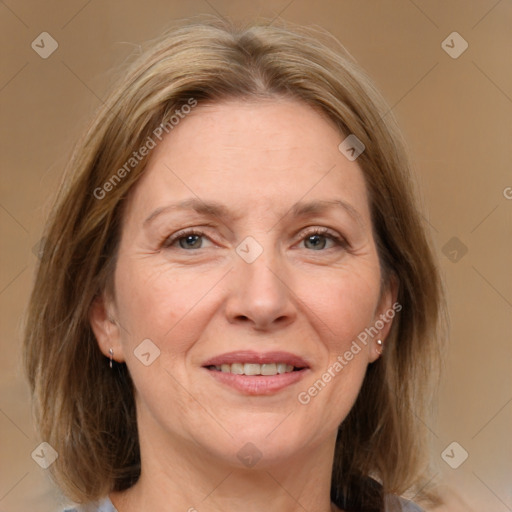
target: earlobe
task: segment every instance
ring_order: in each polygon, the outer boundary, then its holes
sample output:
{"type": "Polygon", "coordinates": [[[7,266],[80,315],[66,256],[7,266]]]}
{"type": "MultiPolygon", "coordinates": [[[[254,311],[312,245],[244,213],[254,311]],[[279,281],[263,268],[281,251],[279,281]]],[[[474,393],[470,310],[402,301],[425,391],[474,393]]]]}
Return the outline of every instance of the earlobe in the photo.
{"type": "Polygon", "coordinates": [[[119,327],[106,302],[103,296],[101,295],[95,298],[89,309],[89,322],[96,338],[99,347],[102,353],[110,359],[114,353],[114,359],[119,362],[124,361],[121,343],[120,342],[120,332],[119,327]]]}
{"type": "Polygon", "coordinates": [[[378,309],[374,319],[374,326],[379,330],[378,334],[374,337],[370,351],[370,362],[373,362],[380,358],[385,348],[386,340],[391,329],[394,318],[397,312],[401,310],[401,305],[397,302],[398,290],[398,279],[394,275],[389,278],[388,284],[381,296],[378,309]]]}

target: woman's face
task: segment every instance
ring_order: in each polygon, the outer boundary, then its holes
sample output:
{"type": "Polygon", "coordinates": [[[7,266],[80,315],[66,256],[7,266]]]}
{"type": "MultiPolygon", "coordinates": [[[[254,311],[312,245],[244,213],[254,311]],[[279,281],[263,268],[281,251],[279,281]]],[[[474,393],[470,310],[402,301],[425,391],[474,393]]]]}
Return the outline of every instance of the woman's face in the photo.
{"type": "Polygon", "coordinates": [[[321,445],[332,447],[338,426],[350,410],[358,394],[368,364],[378,358],[377,338],[384,338],[391,323],[378,321],[393,303],[390,291],[380,295],[381,277],[364,180],[357,161],[349,161],[337,148],[345,137],[321,114],[301,102],[285,99],[258,101],[232,101],[194,108],[152,152],[147,169],[129,199],[125,214],[115,276],[115,301],[107,306],[115,326],[93,308],[92,324],[104,354],[112,347],[116,361],[125,361],[134,381],[141,446],[153,440],[177,450],[186,449],[240,466],[260,457],[259,466],[307,453],[321,445]],[[380,334],[363,342],[365,329],[381,325],[380,334]]]}

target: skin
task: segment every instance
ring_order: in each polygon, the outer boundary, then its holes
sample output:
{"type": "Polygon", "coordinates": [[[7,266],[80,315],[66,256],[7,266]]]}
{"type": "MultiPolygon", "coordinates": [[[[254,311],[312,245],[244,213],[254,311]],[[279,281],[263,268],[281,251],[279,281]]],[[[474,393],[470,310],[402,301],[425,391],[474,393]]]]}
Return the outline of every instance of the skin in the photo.
{"type": "Polygon", "coordinates": [[[250,101],[234,100],[196,107],[153,151],[148,167],[128,200],[114,280],[115,298],[95,301],[89,319],[103,353],[127,364],[135,385],[142,468],[140,480],[130,489],[109,495],[120,512],[206,510],[210,511],[253,510],[329,512],[336,509],[329,499],[330,479],[337,428],[353,406],[368,366],[380,356],[376,338],[385,340],[390,322],[305,406],[296,397],[318,380],[364,329],[371,326],[397,300],[395,287],[380,288],[381,276],[363,175],[357,161],[351,162],[337,149],[344,137],[328,119],[309,106],[293,99],[276,98],[250,101]],[[218,382],[202,365],[209,358],[234,350],[289,351],[306,359],[310,367],[301,381],[270,395],[249,396],[218,382]],[[233,212],[233,218],[210,217],[190,211],[166,211],[143,223],[158,207],[189,198],[220,202],[233,212]],[[291,207],[298,201],[343,199],[358,213],[352,215],[340,207],[303,217],[291,216],[291,207]],[[246,263],[235,250],[248,235],[254,238],[264,250],[253,263],[246,263]],[[161,354],[147,367],[133,353],[144,339],[151,339],[161,354]],[[248,469],[236,455],[249,441],[262,456],[256,465],[248,469]],[[165,239],[189,226],[203,232],[205,236],[179,241],[165,247],[165,239]],[[338,245],[328,237],[309,238],[311,227],[325,227],[348,241],[349,247],[338,245]]]}

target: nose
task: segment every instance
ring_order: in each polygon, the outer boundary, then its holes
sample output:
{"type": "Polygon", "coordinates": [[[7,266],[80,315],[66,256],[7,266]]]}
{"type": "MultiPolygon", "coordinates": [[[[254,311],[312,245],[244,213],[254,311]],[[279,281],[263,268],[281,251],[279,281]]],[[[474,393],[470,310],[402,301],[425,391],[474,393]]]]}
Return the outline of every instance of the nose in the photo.
{"type": "Polygon", "coordinates": [[[226,313],[229,323],[247,325],[258,331],[265,331],[285,327],[294,321],[297,315],[294,296],[292,289],[289,276],[276,257],[270,254],[271,251],[264,251],[254,262],[248,263],[239,257],[235,263],[235,267],[230,273],[230,292],[226,304],[226,313]]]}

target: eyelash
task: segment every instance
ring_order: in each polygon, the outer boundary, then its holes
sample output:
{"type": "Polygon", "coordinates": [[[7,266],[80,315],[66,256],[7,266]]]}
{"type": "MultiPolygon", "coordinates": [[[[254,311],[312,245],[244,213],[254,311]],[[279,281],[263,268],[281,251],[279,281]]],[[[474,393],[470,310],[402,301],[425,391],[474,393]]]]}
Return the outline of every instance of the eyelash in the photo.
{"type": "MultiPolygon", "coordinates": [[[[336,246],[346,249],[350,249],[350,246],[346,239],[331,232],[328,228],[323,227],[321,228],[314,228],[306,232],[300,240],[301,242],[309,237],[317,235],[325,237],[333,241],[336,246]]],[[[208,237],[205,233],[194,228],[190,228],[179,232],[164,239],[162,243],[162,248],[168,249],[176,242],[188,236],[193,236],[208,237]]],[[[324,249],[317,252],[324,252],[329,249],[324,249]]],[[[195,249],[191,249],[189,252],[193,252],[195,249]]],[[[178,248],[186,251],[186,249],[178,248]]]]}

